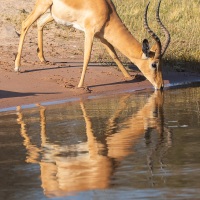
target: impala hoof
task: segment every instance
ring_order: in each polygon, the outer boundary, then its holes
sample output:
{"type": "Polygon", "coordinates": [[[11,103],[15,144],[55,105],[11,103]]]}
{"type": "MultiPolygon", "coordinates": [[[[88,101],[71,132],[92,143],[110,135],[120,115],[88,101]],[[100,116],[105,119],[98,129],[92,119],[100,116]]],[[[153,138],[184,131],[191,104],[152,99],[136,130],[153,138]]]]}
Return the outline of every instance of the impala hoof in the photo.
{"type": "Polygon", "coordinates": [[[126,77],[124,77],[125,82],[126,81],[130,81],[134,79],[134,77],[130,76],[126,77]]]}
{"type": "Polygon", "coordinates": [[[89,87],[85,86],[81,86],[83,87],[76,87],[76,91],[80,94],[89,93],[93,92],[92,91],[89,87]]]}
{"type": "Polygon", "coordinates": [[[15,67],[14,70],[16,72],[20,72],[20,67],[15,67]]]}

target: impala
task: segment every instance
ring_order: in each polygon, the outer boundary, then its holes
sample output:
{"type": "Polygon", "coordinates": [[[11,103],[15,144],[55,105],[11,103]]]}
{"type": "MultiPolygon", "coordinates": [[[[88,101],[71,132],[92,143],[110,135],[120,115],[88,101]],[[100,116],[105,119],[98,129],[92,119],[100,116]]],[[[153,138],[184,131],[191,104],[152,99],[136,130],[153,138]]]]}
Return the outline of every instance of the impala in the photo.
{"type": "Polygon", "coordinates": [[[83,68],[80,81],[79,82],[78,87],[83,87],[86,70],[90,59],[93,41],[94,37],[98,37],[107,50],[109,54],[113,59],[126,78],[131,78],[131,77],[120,61],[114,48],[117,49],[134,63],[148,80],[151,82],[155,89],[163,89],[163,83],[161,63],[162,58],[170,42],[170,36],[169,32],[162,23],[159,16],[159,12],[161,0],[159,1],[156,12],[156,19],[159,25],[165,34],[166,40],[163,47],[159,38],[149,27],[147,19],[147,15],[149,3],[147,5],[144,14],[144,27],[155,41],[155,45],[151,48],[149,47],[149,43],[147,39],[143,40],[142,44],[133,36],[132,36],[119,17],[111,0],[38,0],[33,11],[22,24],[20,40],[17,54],[15,62],[15,71],[19,71],[23,44],[26,33],[32,24],[37,20],[38,30],[38,56],[41,62],[46,62],[43,53],[43,29],[46,24],[54,20],[58,23],[68,26],[71,25],[80,30],[84,31],[85,35],[84,48],[84,57],[83,68]]]}

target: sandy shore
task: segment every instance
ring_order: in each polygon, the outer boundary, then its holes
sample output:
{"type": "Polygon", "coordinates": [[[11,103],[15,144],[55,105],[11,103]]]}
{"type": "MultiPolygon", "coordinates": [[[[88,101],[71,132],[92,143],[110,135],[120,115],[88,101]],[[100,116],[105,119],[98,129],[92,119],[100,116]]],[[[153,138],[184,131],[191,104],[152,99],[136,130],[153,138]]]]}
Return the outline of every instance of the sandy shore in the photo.
{"type": "MultiPolygon", "coordinates": [[[[92,96],[113,95],[118,93],[133,92],[139,90],[154,90],[151,84],[136,70],[132,70],[130,73],[134,79],[129,81],[124,80],[122,73],[118,71],[116,67],[112,66],[104,66],[97,64],[90,64],[86,75],[85,84],[86,88],[77,88],[81,73],[82,67],[82,62],[73,62],[61,61],[54,64],[46,65],[44,64],[34,63],[34,65],[30,63],[23,68],[21,73],[18,74],[11,70],[1,70],[0,91],[0,109],[17,106],[20,105],[35,104],[43,102],[50,102],[60,100],[71,100],[75,99],[78,100],[82,98],[89,98],[92,96]]],[[[188,72],[175,72],[170,68],[164,70],[164,76],[165,88],[175,85],[182,85],[194,82],[200,81],[200,74],[188,72]]]]}

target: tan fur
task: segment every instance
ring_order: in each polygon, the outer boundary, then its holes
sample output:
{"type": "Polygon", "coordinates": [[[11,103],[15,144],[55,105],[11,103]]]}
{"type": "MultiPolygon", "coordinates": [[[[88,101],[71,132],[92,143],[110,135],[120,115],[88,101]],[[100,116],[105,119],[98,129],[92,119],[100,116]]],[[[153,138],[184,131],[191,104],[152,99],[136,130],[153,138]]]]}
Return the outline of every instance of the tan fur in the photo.
{"type": "Polygon", "coordinates": [[[34,21],[38,20],[38,57],[43,63],[45,60],[43,53],[43,28],[46,24],[54,19],[57,22],[66,25],[71,25],[78,29],[82,30],[85,34],[84,53],[84,58],[83,69],[80,81],[77,87],[83,87],[86,70],[90,59],[93,41],[94,37],[98,37],[106,48],[108,52],[120,69],[125,77],[130,78],[130,76],[120,61],[114,49],[116,48],[133,62],[141,71],[144,75],[152,84],[156,89],[160,89],[163,85],[162,72],[160,64],[160,60],[156,60],[157,66],[157,70],[154,69],[150,66],[155,62],[154,57],[155,54],[151,54],[150,57],[144,59],[142,50],[142,46],[127,29],[119,17],[113,4],[110,0],[41,0],[37,0],[35,7],[33,11],[22,24],[22,28],[18,51],[18,53],[15,62],[15,71],[19,71],[22,49],[25,35],[34,21]],[[50,12],[46,11],[50,9],[50,12]]]}

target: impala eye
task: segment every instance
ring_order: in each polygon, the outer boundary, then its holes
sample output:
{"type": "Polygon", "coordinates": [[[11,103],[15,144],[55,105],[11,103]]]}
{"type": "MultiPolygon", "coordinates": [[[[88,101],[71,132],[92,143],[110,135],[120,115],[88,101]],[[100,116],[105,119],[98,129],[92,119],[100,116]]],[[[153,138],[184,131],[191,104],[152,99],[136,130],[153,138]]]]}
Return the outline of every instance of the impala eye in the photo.
{"type": "Polygon", "coordinates": [[[157,63],[153,63],[151,64],[152,68],[155,68],[153,69],[157,68],[157,63]]]}

